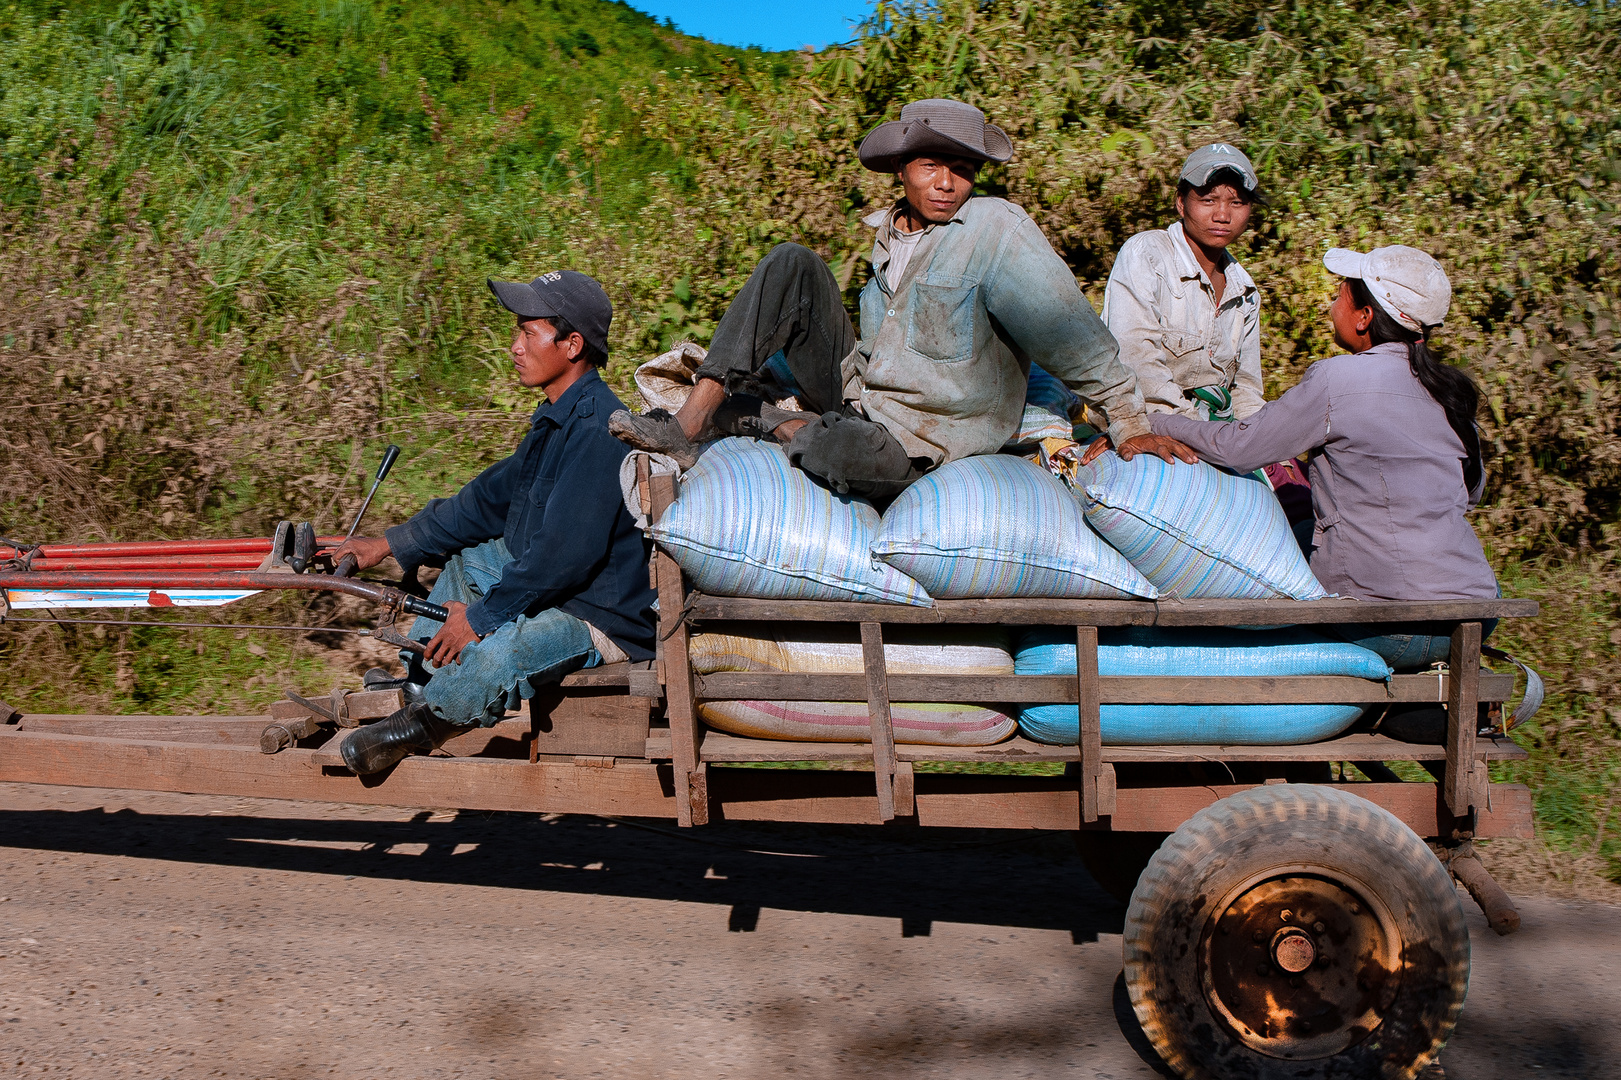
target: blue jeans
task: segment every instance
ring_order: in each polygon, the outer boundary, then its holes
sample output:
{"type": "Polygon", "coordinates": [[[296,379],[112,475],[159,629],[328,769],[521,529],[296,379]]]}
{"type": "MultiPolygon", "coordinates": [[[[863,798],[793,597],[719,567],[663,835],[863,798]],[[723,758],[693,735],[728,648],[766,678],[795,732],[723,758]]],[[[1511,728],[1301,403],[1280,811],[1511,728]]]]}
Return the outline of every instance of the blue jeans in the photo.
{"type": "MultiPolygon", "coordinates": [[[[1417,624],[1343,624],[1327,627],[1329,631],[1342,639],[1377,653],[1398,673],[1422,671],[1437,663],[1447,662],[1450,657],[1451,625],[1417,624]]],[[[1489,637],[1499,620],[1487,619],[1482,621],[1482,641],[1489,637]]]]}
{"type": "MultiPolygon", "coordinates": [[[[436,715],[452,724],[492,726],[509,710],[521,709],[521,702],[534,696],[539,686],[557,683],[570,672],[602,663],[585,622],[554,607],[532,616],[519,616],[463,650],[460,663],[437,668],[415,652],[400,651],[411,681],[425,685],[422,697],[436,715]]],[[[442,605],[451,601],[469,604],[494,586],[512,556],[499,537],[450,558],[431,592],[430,601],[442,605]]],[[[420,616],[412,626],[409,637],[426,642],[441,628],[441,622],[420,616]]]]}

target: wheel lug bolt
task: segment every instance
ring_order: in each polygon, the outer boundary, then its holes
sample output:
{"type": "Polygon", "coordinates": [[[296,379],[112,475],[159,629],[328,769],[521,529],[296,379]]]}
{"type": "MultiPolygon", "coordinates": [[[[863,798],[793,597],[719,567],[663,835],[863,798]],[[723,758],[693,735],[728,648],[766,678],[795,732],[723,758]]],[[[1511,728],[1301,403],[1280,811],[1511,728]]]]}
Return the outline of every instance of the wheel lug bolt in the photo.
{"type": "Polygon", "coordinates": [[[1290,921],[1293,913],[1288,909],[1283,909],[1280,914],[1281,921],[1288,923],[1290,921]]]}
{"type": "Polygon", "coordinates": [[[1324,923],[1320,921],[1313,923],[1313,927],[1316,932],[1320,933],[1324,932],[1326,928],[1324,923]]]}
{"type": "Polygon", "coordinates": [[[1257,943],[1265,941],[1265,934],[1261,930],[1254,933],[1254,939],[1257,943]]]}

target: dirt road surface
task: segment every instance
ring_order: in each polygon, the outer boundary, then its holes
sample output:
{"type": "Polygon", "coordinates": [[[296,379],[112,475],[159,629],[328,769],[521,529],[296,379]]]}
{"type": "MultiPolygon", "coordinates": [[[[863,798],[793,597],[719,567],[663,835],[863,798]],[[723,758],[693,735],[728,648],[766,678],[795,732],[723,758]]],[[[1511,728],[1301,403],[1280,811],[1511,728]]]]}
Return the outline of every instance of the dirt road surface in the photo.
{"type": "MultiPolygon", "coordinates": [[[[724,825],[686,834],[662,825],[587,818],[398,810],[0,784],[0,1076],[232,1078],[638,1078],[1091,1077],[1107,1080],[1165,1075],[1135,1029],[1120,978],[1122,908],[1091,883],[1066,836],[724,825]]],[[[1449,1080],[1621,1077],[1621,907],[1525,899],[1521,933],[1498,939],[1468,901],[1475,958],[1468,1010],[1442,1060],[1449,1080]]]]}

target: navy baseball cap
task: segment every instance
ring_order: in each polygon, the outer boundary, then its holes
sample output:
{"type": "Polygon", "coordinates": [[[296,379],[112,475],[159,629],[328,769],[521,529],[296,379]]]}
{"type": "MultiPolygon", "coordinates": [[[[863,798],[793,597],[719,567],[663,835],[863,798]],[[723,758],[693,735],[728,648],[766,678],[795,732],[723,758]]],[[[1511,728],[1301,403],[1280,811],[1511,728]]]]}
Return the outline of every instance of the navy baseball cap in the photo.
{"type": "Polygon", "coordinates": [[[563,318],[581,335],[586,343],[605,356],[608,351],[607,340],[612,317],[612,305],[603,287],[588,275],[570,269],[547,272],[531,282],[505,282],[488,279],[488,285],[501,304],[522,319],[545,318],[563,318]]]}

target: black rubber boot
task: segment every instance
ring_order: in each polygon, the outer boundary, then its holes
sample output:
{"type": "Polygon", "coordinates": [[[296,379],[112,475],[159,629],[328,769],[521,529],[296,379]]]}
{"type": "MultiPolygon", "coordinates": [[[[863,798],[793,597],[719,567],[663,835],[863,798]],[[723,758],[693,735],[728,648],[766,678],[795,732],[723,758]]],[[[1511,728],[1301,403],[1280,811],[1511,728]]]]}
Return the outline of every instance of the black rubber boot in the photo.
{"type": "Polygon", "coordinates": [[[396,689],[403,691],[407,703],[420,700],[424,688],[422,684],[413,682],[406,676],[397,676],[382,667],[372,667],[362,677],[363,690],[376,691],[396,689]]]}
{"type": "Polygon", "coordinates": [[[348,734],[339,748],[344,761],[353,772],[363,775],[384,771],[412,753],[429,753],[455,734],[467,730],[465,726],[454,725],[438,718],[425,703],[412,703],[376,723],[359,728],[348,734]]]}

